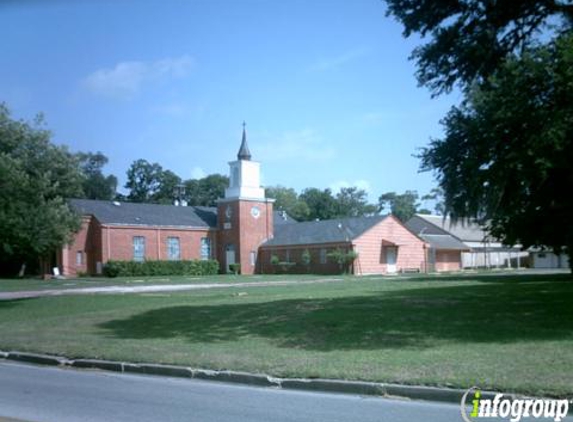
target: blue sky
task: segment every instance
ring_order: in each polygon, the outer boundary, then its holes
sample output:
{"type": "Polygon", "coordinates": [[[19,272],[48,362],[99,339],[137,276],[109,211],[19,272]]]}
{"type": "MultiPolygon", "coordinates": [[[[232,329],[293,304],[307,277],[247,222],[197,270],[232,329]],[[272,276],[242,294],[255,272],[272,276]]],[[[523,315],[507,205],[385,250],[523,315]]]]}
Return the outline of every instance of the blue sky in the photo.
{"type": "Polygon", "coordinates": [[[457,99],[454,95],[432,100],[428,91],[417,86],[414,63],[407,58],[419,40],[402,38],[400,24],[385,16],[385,4],[378,0],[234,0],[172,1],[89,0],[23,1],[0,3],[0,57],[0,100],[7,103],[15,117],[28,119],[42,111],[57,143],[67,144],[72,151],[101,151],[111,159],[106,170],[118,176],[123,185],[128,166],[139,157],[159,164],[186,179],[213,173],[227,174],[227,162],[234,159],[239,146],[243,119],[247,122],[248,141],[254,159],[262,162],[263,184],[303,188],[307,187],[332,188],[353,184],[367,189],[373,202],[382,192],[414,189],[426,194],[435,184],[431,174],[418,172],[419,160],[411,156],[431,138],[441,136],[440,119],[457,99]]]}

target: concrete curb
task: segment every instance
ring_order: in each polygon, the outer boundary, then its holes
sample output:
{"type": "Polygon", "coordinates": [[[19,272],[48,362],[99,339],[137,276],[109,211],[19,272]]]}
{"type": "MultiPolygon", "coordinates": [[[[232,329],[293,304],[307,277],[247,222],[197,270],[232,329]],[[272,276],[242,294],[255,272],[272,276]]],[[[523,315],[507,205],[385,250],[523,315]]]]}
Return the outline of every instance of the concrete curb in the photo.
{"type": "MultiPolygon", "coordinates": [[[[182,366],[140,363],[131,363],[93,359],[78,359],[74,360],[59,356],[11,351],[7,352],[0,350],[0,359],[4,359],[42,365],[61,366],[85,369],[94,369],[124,373],[129,373],[186,378],[242,384],[256,386],[320,392],[340,393],[428,401],[454,403],[459,404],[466,390],[447,388],[380,383],[373,382],[324,379],[277,378],[262,374],[256,374],[237,371],[196,369],[182,366]]],[[[496,392],[482,391],[482,399],[493,399],[496,392]]]]}

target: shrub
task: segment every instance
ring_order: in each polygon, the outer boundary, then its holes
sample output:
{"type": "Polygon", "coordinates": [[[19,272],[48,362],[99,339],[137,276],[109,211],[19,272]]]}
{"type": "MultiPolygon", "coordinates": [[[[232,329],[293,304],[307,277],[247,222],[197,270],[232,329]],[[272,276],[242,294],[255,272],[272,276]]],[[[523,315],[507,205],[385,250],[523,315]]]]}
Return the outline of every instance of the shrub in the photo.
{"type": "Polygon", "coordinates": [[[192,275],[196,276],[211,275],[217,274],[220,266],[216,260],[188,260],[176,261],[152,260],[139,262],[135,261],[109,261],[104,265],[103,274],[108,277],[115,277],[120,276],[124,277],[133,276],[179,276],[192,275]]]}
{"type": "Polygon", "coordinates": [[[338,264],[341,273],[347,273],[350,267],[358,256],[357,252],[353,250],[345,251],[339,248],[327,254],[327,257],[333,261],[338,264]]]}
{"type": "Polygon", "coordinates": [[[229,265],[229,268],[232,273],[236,275],[240,274],[241,266],[240,264],[236,263],[229,265]]]}

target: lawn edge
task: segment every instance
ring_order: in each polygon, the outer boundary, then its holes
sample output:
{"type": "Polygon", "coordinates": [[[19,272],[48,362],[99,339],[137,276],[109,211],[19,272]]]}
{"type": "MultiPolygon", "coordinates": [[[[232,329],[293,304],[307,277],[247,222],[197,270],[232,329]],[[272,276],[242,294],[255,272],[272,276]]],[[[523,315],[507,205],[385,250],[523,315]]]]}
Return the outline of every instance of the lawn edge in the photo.
{"type": "MultiPolygon", "coordinates": [[[[21,362],[28,364],[46,365],[79,370],[84,369],[92,369],[115,372],[195,379],[241,384],[252,386],[278,388],[282,389],[375,396],[392,399],[418,400],[435,402],[460,403],[467,390],[418,385],[407,385],[391,383],[315,378],[282,378],[261,374],[228,370],[213,370],[194,368],[183,366],[146,363],[132,363],[128,362],[93,359],[69,359],[68,357],[15,351],[0,351],[0,359],[21,362]]],[[[500,392],[488,391],[481,391],[482,399],[492,399],[500,392]]],[[[516,394],[503,394],[509,397],[524,397],[516,394]]]]}

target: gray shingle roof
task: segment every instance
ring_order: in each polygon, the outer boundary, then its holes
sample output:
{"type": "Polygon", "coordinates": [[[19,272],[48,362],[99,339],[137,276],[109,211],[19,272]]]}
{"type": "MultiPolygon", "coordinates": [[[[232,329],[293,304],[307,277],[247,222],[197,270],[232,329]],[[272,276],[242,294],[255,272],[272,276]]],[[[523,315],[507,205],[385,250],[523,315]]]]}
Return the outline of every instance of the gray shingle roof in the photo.
{"type": "Polygon", "coordinates": [[[336,243],[351,241],[366,231],[386,218],[386,216],[377,216],[373,217],[363,217],[304,222],[289,224],[274,224],[274,237],[262,245],[263,247],[272,246],[306,245],[311,244],[336,243]]]}
{"type": "Polygon", "coordinates": [[[449,217],[444,219],[442,216],[419,214],[417,214],[406,224],[409,228],[411,225],[411,221],[414,220],[413,224],[426,227],[424,234],[440,234],[440,229],[456,237],[462,241],[466,242],[468,241],[481,242],[489,236],[478,224],[469,221],[459,222],[454,224],[449,217]]]}
{"type": "Polygon", "coordinates": [[[469,251],[471,249],[460,241],[454,237],[447,234],[443,235],[441,234],[437,235],[431,234],[423,234],[418,236],[429,243],[432,248],[443,250],[465,250],[469,251]]]}
{"type": "Polygon", "coordinates": [[[70,199],[69,203],[77,212],[84,215],[89,214],[95,216],[101,224],[122,225],[132,225],[182,227],[205,228],[216,228],[217,220],[216,208],[208,207],[187,207],[168,205],[147,204],[80,199],[70,199]]]}

